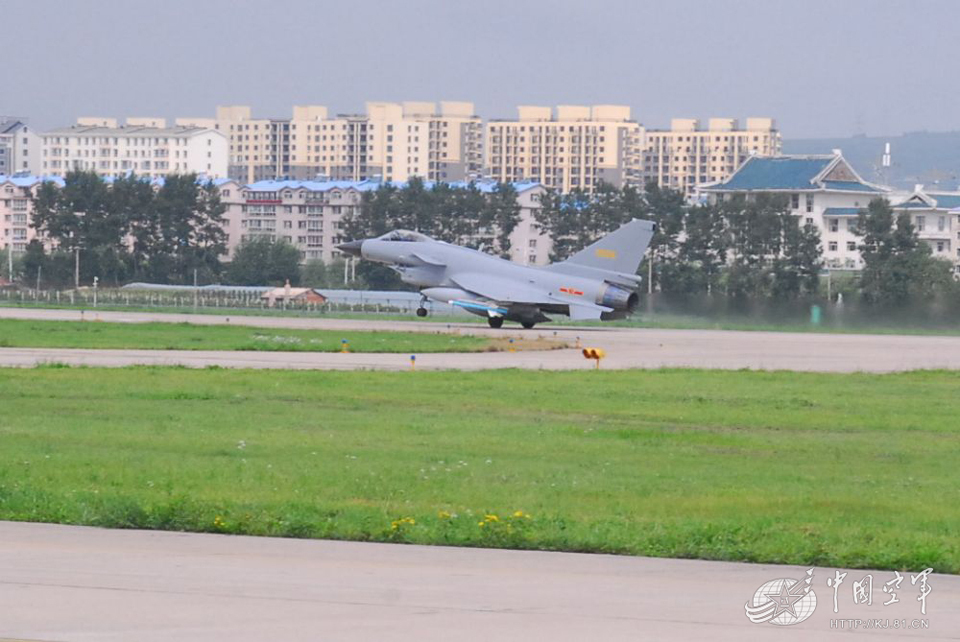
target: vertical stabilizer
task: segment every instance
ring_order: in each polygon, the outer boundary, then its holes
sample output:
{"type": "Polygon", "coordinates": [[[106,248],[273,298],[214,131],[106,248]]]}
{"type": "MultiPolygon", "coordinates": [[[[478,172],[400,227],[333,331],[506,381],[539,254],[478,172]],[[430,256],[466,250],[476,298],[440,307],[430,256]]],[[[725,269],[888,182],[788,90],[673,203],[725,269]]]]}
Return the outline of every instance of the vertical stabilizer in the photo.
{"type": "Polygon", "coordinates": [[[656,229],[656,225],[651,221],[634,219],[565,260],[555,265],[566,266],[581,266],[626,274],[635,274],[656,229]]]}

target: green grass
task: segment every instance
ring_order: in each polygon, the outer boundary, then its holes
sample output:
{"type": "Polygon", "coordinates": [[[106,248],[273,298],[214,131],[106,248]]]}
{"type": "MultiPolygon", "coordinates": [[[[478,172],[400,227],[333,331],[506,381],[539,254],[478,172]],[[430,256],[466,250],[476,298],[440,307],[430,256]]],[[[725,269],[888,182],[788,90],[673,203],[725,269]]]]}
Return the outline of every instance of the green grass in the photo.
{"type": "MultiPolygon", "coordinates": [[[[814,325],[803,319],[788,319],[777,322],[746,317],[713,317],[666,313],[646,313],[641,310],[628,319],[616,321],[572,321],[561,315],[554,316],[553,321],[541,327],[569,326],[650,328],[655,329],[685,329],[838,334],[884,334],[950,336],[960,335],[960,323],[947,324],[899,323],[886,321],[882,316],[868,322],[862,317],[845,320],[827,319],[820,325],[814,325]]],[[[433,322],[438,324],[485,324],[483,318],[467,314],[432,314],[425,318],[418,318],[413,313],[395,312],[357,312],[326,310],[318,311],[290,309],[206,307],[178,306],[121,305],[101,304],[95,311],[109,311],[184,314],[346,319],[354,319],[407,322],[433,322]]],[[[89,306],[49,303],[45,302],[0,300],[0,307],[86,310],[95,313],[89,306]]]]}
{"type": "Polygon", "coordinates": [[[15,319],[0,319],[0,347],[118,349],[231,350],[336,352],[341,350],[341,341],[346,338],[351,352],[409,352],[414,353],[467,352],[491,349],[495,345],[490,339],[441,333],[369,332],[259,328],[240,325],[198,325],[186,323],[135,323],[19,320],[15,319]]]}
{"type": "Polygon", "coordinates": [[[317,372],[206,370],[167,368],[89,369],[47,367],[0,370],[0,518],[126,527],[595,552],[869,568],[960,572],[960,372],[930,372],[884,375],[842,375],[698,370],[538,372],[317,372]]]}

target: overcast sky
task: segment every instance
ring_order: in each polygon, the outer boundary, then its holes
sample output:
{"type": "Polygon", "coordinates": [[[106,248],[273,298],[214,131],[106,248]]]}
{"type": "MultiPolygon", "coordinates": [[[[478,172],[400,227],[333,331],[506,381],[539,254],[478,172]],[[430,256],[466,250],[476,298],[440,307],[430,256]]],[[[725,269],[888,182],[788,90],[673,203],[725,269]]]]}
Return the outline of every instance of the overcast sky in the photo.
{"type": "Polygon", "coordinates": [[[590,0],[446,0],[363,1],[277,0],[250,2],[242,0],[0,0],[6,74],[0,92],[0,114],[25,115],[39,128],[71,124],[79,115],[212,116],[217,104],[249,104],[259,116],[289,116],[292,104],[326,104],[333,113],[362,112],[364,100],[471,100],[484,118],[515,117],[517,104],[628,104],[637,120],[649,127],[667,127],[670,117],[774,116],[785,138],[895,134],[919,130],[960,130],[960,1],[775,0],[590,0]]]}

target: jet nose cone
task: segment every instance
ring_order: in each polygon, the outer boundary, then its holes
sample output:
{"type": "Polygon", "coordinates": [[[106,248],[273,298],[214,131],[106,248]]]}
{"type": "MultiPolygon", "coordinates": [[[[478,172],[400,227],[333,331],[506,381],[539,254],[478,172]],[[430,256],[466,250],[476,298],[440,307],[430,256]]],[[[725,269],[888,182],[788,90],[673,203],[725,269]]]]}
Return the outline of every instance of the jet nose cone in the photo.
{"type": "Polygon", "coordinates": [[[337,249],[346,254],[353,256],[360,257],[363,240],[356,240],[347,242],[337,245],[337,249]]]}

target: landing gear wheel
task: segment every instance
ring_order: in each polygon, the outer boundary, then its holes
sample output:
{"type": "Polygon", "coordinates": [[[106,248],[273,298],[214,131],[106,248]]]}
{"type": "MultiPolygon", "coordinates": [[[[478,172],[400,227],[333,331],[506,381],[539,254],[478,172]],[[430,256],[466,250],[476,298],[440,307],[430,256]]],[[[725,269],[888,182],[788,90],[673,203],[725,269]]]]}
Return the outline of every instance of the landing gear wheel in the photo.
{"type": "Polygon", "coordinates": [[[504,321],[502,317],[488,317],[488,323],[491,328],[498,329],[502,327],[504,321]]]}
{"type": "Polygon", "coordinates": [[[524,321],[520,323],[524,329],[531,329],[535,326],[535,322],[526,321],[524,321]]]}
{"type": "Polygon", "coordinates": [[[427,311],[425,308],[421,307],[416,310],[416,315],[419,317],[426,317],[427,315],[427,311]]]}

